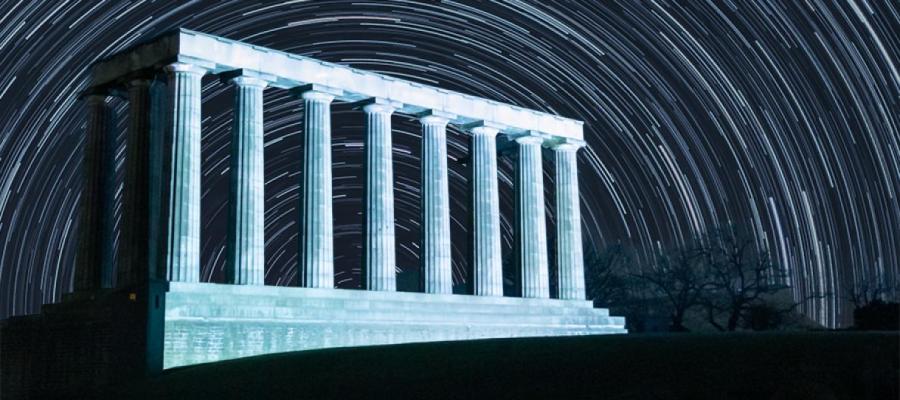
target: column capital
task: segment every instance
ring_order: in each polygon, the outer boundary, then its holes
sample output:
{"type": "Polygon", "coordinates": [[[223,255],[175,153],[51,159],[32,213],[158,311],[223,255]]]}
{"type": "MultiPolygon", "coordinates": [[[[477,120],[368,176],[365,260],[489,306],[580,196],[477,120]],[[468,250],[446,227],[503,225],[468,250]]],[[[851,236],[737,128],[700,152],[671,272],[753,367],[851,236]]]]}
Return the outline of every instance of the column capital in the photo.
{"type": "Polygon", "coordinates": [[[207,73],[207,69],[199,66],[187,63],[177,62],[163,67],[163,70],[168,73],[181,72],[187,73],[196,74],[201,76],[207,73]]]}
{"type": "Polygon", "coordinates": [[[510,134],[510,141],[514,141],[520,144],[535,144],[547,146],[552,137],[542,132],[534,130],[528,130],[523,132],[510,134]]]}
{"type": "Polygon", "coordinates": [[[227,80],[227,82],[233,84],[237,86],[246,87],[252,87],[261,89],[265,89],[268,85],[267,81],[259,78],[247,76],[236,76],[227,80]]]}
{"type": "Polygon", "coordinates": [[[153,77],[135,77],[128,80],[125,84],[126,88],[139,87],[149,87],[153,81],[153,77]]]}
{"type": "Polygon", "coordinates": [[[336,97],[343,96],[345,92],[341,89],[317,84],[308,84],[292,88],[289,91],[294,95],[309,100],[317,100],[331,102],[336,97]]]}
{"type": "Polygon", "coordinates": [[[576,151],[586,146],[586,142],[582,140],[573,139],[569,138],[552,138],[545,143],[546,147],[547,147],[555,151],[576,151]]]}
{"type": "Polygon", "coordinates": [[[485,135],[490,135],[495,136],[502,130],[507,128],[506,126],[501,124],[495,123],[488,121],[480,120],[460,125],[461,128],[474,134],[485,135]]]}
{"type": "Polygon", "coordinates": [[[393,113],[394,111],[403,107],[403,103],[382,98],[371,98],[354,103],[354,108],[362,108],[365,112],[372,113],[393,113]]]}
{"type": "Polygon", "coordinates": [[[456,119],[457,115],[435,110],[428,110],[415,114],[423,125],[446,125],[452,120],[456,119]]]}
{"type": "Polygon", "coordinates": [[[536,135],[532,135],[524,135],[516,137],[513,140],[520,144],[531,144],[542,145],[546,139],[542,136],[536,135]]]}
{"type": "Polygon", "coordinates": [[[224,83],[233,84],[237,86],[248,87],[255,87],[264,89],[268,86],[269,81],[258,76],[258,74],[253,74],[243,70],[235,70],[231,71],[228,71],[219,75],[220,81],[224,83]]]}
{"type": "Polygon", "coordinates": [[[217,75],[222,83],[227,83],[245,86],[259,86],[264,88],[277,79],[275,76],[268,74],[261,73],[257,71],[245,69],[236,69],[223,72],[217,75]]]}

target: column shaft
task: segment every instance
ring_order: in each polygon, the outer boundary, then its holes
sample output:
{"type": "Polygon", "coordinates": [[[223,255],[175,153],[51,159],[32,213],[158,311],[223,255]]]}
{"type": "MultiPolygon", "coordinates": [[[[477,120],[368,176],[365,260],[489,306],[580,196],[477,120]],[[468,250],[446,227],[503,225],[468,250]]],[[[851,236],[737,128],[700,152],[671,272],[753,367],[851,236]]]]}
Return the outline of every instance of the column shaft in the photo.
{"type": "Polygon", "coordinates": [[[472,145],[471,158],[473,175],[472,179],[473,191],[473,255],[474,261],[473,294],[485,296],[503,296],[500,224],[499,199],[497,172],[497,156],[496,141],[497,129],[481,126],[472,129],[472,145]]]}
{"type": "Polygon", "coordinates": [[[304,117],[303,121],[305,150],[302,188],[303,192],[301,208],[300,263],[300,285],[304,287],[334,288],[333,261],[332,168],[331,155],[331,129],[330,104],[335,96],[317,91],[306,91],[301,94],[304,101],[304,117]]]}
{"type": "Polygon", "coordinates": [[[165,277],[166,265],[166,238],[165,233],[168,222],[167,215],[168,200],[166,196],[168,192],[167,180],[169,176],[164,169],[171,159],[170,146],[170,142],[166,137],[170,110],[168,106],[168,87],[165,80],[154,80],[149,88],[151,92],[149,150],[149,192],[148,255],[149,277],[153,279],[161,279],[165,277]]]}
{"type": "Polygon", "coordinates": [[[234,85],[235,93],[230,165],[231,175],[230,184],[228,246],[226,270],[226,281],[233,284],[264,285],[264,175],[263,104],[263,91],[267,83],[261,79],[239,76],[230,80],[234,85]]]}
{"type": "Polygon", "coordinates": [[[113,287],[113,225],[115,164],[114,160],[115,142],[112,132],[112,120],[115,112],[106,101],[107,95],[89,95],[86,100],[88,118],[85,138],[83,168],[84,182],[80,202],[80,214],[79,241],[74,284],[74,290],[79,291],[113,287]]]}
{"type": "Polygon", "coordinates": [[[447,119],[435,116],[422,117],[422,148],[421,163],[422,239],[421,256],[423,271],[424,289],[425,293],[452,293],[452,278],[450,224],[446,145],[446,131],[447,119]]]}
{"type": "Polygon", "coordinates": [[[516,178],[518,257],[521,267],[521,279],[522,297],[541,298],[549,298],[549,284],[546,227],[544,204],[543,181],[541,150],[542,139],[538,137],[526,136],[516,139],[519,148],[517,164],[516,178]]]}
{"type": "Polygon", "coordinates": [[[555,147],[556,176],[557,226],[557,260],[559,272],[559,298],[564,299],[585,300],[585,289],[581,232],[581,224],[577,166],[577,154],[578,146],[572,145],[563,145],[555,147]]]}
{"type": "Polygon", "coordinates": [[[165,68],[169,74],[168,91],[169,116],[166,135],[171,145],[165,170],[167,176],[164,181],[168,186],[168,196],[165,261],[168,281],[199,282],[200,262],[199,251],[200,247],[201,159],[201,79],[204,72],[200,69],[187,64],[176,63],[165,68]]]}
{"type": "Polygon", "coordinates": [[[364,106],[366,121],[366,190],[364,268],[365,270],[368,290],[392,291],[396,290],[394,211],[391,124],[392,107],[375,103],[364,106]]]}
{"type": "Polygon", "coordinates": [[[137,79],[131,81],[128,86],[129,125],[126,143],[125,180],[123,187],[123,222],[121,226],[121,242],[117,275],[117,286],[122,287],[146,281],[149,277],[149,252],[150,192],[150,134],[151,104],[150,79],[137,79]]]}

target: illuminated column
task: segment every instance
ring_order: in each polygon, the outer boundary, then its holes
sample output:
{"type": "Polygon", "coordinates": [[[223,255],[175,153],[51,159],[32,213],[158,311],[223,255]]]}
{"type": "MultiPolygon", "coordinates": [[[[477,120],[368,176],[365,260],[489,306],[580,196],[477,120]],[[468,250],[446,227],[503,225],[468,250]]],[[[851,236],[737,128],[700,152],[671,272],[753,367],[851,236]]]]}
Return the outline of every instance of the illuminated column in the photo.
{"type": "Polygon", "coordinates": [[[422,131],[421,179],[422,221],[421,259],[423,271],[424,289],[425,293],[452,293],[451,245],[446,140],[447,117],[431,112],[421,117],[422,131]]]}
{"type": "Polygon", "coordinates": [[[584,144],[569,140],[552,146],[555,154],[556,170],[557,233],[557,261],[559,272],[559,299],[585,300],[585,284],[584,280],[582,239],[577,165],[577,152],[584,144]]]}
{"type": "Polygon", "coordinates": [[[537,298],[549,298],[549,285],[546,226],[545,218],[541,150],[543,138],[536,136],[526,135],[515,139],[518,145],[518,152],[516,176],[516,205],[518,258],[521,268],[521,279],[522,297],[537,298]]]}
{"type": "Polygon", "coordinates": [[[473,248],[474,276],[473,294],[484,296],[503,296],[500,224],[499,199],[497,172],[497,155],[496,142],[497,128],[483,124],[478,124],[470,128],[473,137],[471,150],[473,197],[473,248]]]}
{"type": "Polygon", "coordinates": [[[152,80],[148,78],[130,80],[128,88],[129,125],[126,142],[125,180],[123,187],[123,222],[121,226],[122,235],[117,272],[117,286],[122,287],[146,281],[150,276],[148,267],[149,262],[150,190],[150,171],[149,167],[150,149],[151,97],[150,87],[152,80]]]}
{"type": "Polygon", "coordinates": [[[372,99],[363,109],[366,115],[366,135],[365,139],[366,155],[366,196],[364,266],[368,290],[391,291],[396,290],[394,209],[391,127],[391,116],[395,107],[372,99]]]}
{"type": "Polygon", "coordinates": [[[331,129],[330,106],[337,91],[310,85],[294,90],[302,97],[304,104],[304,117],[303,121],[305,153],[302,188],[300,234],[300,287],[334,288],[333,261],[332,170],[331,151],[331,129]]]}
{"type": "Polygon", "coordinates": [[[74,287],[76,291],[113,287],[113,237],[114,183],[115,171],[114,152],[115,142],[112,130],[114,111],[108,103],[106,94],[91,94],[86,97],[88,116],[85,138],[83,166],[84,183],[80,200],[80,215],[79,240],[74,287]]]}
{"type": "Polygon", "coordinates": [[[230,182],[228,244],[227,252],[226,281],[233,284],[264,285],[264,152],[263,129],[263,92],[268,83],[264,80],[246,76],[236,76],[225,79],[233,84],[235,92],[230,164],[231,177],[230,182]]]}
{"type": "Polygon", "coordinates": [[[165,262],[168,281],[195,282],[199,281],[200,261],[199,251],[200,247],[201,159],[201,78],[206,71],[198,67],[182,63],[175,63],[164,68],[168,74],[168,99],[167,104],[169,114],[165,132],[166,140],[170,142],[170,153],[164,156],[165,161],[164,184],[168,186],[167,225],[165,235],[165,262]]]}

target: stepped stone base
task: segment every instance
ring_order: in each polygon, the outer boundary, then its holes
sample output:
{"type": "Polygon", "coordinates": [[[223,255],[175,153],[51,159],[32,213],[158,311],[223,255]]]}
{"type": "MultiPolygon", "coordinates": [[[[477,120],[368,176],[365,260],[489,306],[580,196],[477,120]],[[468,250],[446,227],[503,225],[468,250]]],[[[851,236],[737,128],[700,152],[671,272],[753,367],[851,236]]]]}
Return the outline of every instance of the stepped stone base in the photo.
{"type": "Polygon", "coordinates": [[[349,290],[170,282],[165,301],[163,367],[167,368],[272,353],[323,348],[469,339],[626,333],[623,317],[610,317],[606,309],[594,309],[590,301],[542,299],[349,290]]]}

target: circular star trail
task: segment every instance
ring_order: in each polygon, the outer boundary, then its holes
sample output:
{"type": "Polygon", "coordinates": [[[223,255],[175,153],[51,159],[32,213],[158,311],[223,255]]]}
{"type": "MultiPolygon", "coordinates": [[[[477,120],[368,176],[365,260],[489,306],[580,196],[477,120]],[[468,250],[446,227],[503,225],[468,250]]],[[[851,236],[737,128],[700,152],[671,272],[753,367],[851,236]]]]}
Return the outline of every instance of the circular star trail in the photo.
{"type": "MultiPolygon", "coordinates": [[[[584,120],[587,146],[579,155],[583,227],[587,245],[599,248],[618,242],[634,247],[643,261],[656,249],[677,244],[713,225],[730,223],[748,228],[789,273],[797,297],[820,292],[839,293],[855,280],[899,273],[900,261],[900,6],[893,1],[851,0],[788,2],[750,1],[489,2],[333,1],[252,2],[246,1],[4,1],[0,5],[0,219],[0,317],[36,312],[41,303],[56,301],[71,288],[80,188],[85,108],[76,98],[88,83],[91,63],[174,28],[182,27],[584,120]]],[[[284,90],[268,89],[265,94],[266,186],[266,283],[288,286],[296,277],[302,104],[284,90]]],[[[202,280],[221,281],[223,274],[232,90],[209,76],[203,82],[202,280]]],[[[360,285],[363,114],[342,103],[333,107],[336,282],[343,288],[360,285]]],[[[394,116],[397,259],[401,286],[418,272],[419,216],[419,125],[409,116],[394,116]]],[[[452,128],[449,139],[454,282],[466,282],[468,137],[452,128]]],[[[848,323],[848,306],[834,296],[804,303],[803,311],[828,327],[848,323]]],[[[512,159],[503,155],[500,169],[504,246],[512,244],[512,159]]],[[[546,162],[548,206],[552,206],[552,166],[546,162]]],[[[128,105],[115,99],[124,133],[128,105]]],[[[120,132],[119,175],[125,145],[120,132]]]]}

